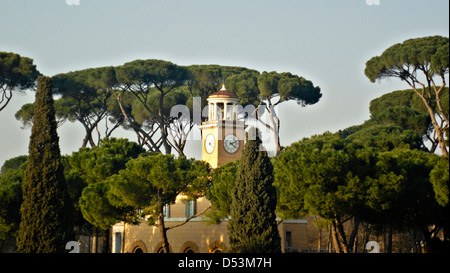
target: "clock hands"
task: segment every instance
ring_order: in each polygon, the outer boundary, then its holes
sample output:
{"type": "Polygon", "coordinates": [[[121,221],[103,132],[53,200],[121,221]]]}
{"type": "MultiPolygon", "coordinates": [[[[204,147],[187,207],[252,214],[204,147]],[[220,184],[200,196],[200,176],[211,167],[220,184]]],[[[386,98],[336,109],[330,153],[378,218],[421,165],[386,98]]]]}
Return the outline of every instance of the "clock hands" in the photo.
{"type": "Polygon", "coordinates": [[[205,142],[205,148],[207,153],[212,153],[215,147],[215,140],[213,135],[210,134],[206,137],[205,142]]]}
{"type": "Polygon", "coordinates": [[[235,149],[237,146],[237,141],[229,141],[228,143],[234,147],[235,149]]]}
{"type": "Polygon", "coordinates": [[[226,151],[230,153],[234,153],[238,149],[239,145],[239,143],[237,139],[234,138],[236,137],[229,137],[227,136],[224,141],[224,147],[226,151]]]}

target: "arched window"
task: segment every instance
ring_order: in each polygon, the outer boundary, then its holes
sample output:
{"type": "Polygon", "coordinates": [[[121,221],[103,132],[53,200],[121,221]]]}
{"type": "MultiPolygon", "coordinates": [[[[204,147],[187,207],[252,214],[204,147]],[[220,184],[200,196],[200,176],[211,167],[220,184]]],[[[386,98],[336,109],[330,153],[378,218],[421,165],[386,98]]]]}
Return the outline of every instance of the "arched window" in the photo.
{"type": "Polygon", "coordinates": [[[140,247],[136,247],[133,251],[133,253],[135,253],[139,254],[144,253],[142,249],[140,247]]]}
{"type": "Polygon", "coordinates": [[[133,242],[130,247],[128,251],[128,252],[135,253],[147,253],[147,248],[144,242],[140,240],[136,240],[138,241],[133,242]]]}
{"type": "Polygon", "coordinates": [[[222,253],[222,250],[220,248],[216,248],[212,250],[211,253],[222,253]]]}
{"type": "Polygon", "coordinates": [[[200,251],[196,243],[195,243],[191,241],[187,241],[181,246],[180,251],[180,253],[199,253],[200,251]]]}
{"type": "Polygon", "coordinates": [[[158,249],[157,252],[158,253],[165,253],[164,248],[162,247],[158,249]]]}

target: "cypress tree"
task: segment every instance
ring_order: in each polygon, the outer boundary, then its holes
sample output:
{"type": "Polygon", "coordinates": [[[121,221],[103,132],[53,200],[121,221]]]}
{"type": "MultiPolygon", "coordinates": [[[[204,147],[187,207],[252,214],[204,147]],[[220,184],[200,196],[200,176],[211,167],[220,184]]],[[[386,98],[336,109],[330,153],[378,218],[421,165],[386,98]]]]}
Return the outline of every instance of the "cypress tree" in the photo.
{"type": "Polygon", "coordinates": [[[29,146],[29,157],[22,187],[23,195],[23,200],[21,208],[21,220],[17,240],[18,251],[28,253],[45,253],[64,252],[66,244],[69,240],[70,232],[68,204],[67,186],[63,172],[63,166],[60,159],[59,139],[57,133],[57,125],[55,119],[55,111],[53,106],[52,89],[52,79],[41,75],[38,80],[38,85],[36,94],[33,126],[29,146]]]}
{"type": "Polygon", "coordinates": [[[276,188],[272,185],[274,180],[273,171],[273,166],[266,152],[260,151],[259,148],[261,142],[258,136],[256,140],[248,140],[246,144],[240,160],[237,177],[232,192],[232,201],[230,209],[230,214],[231,218],[228,223],[228,231],[230,246],[232,252],[250,253],[266,253],[281,252],[281,241],[277,227],[275,211],[276,207],[276,188]]]}

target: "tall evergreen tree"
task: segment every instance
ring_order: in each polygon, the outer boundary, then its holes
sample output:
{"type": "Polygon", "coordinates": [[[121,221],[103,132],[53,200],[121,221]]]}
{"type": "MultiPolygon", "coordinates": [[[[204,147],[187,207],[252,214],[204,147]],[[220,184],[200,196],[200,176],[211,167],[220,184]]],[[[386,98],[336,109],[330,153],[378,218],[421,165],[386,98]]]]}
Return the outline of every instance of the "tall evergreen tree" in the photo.
{"type": "Polygon", "coordinates": [[[43,253],[64,252],[65,246],[71,236],[69,221],[70,214],[68,210],[69,206],[66,183],[60,158],[59,140],[55,118],[55,111],[53,106],[52,89],[52,81],[50,77],[41,76],[38,80],[38,85],[35,102],[34,122],[30,139],[28,163],[25,171],[23,185],[23,200],[21,208],[21,221],[17,241],[18,251],[28,253],[43,253]]]}
{"type": "Polygon", "coordinates": [[[232,191],[232,201],[230,209],[230,214],[231,218],[228,224],[228,232],[231,251],[245,253],[266,253],[281,252],[281,241],[277,227],[275,211],[276,207],[276,190],[273,184],[274,179],[273,172],[273,167],[267,153],[259,150],[261,141],[257,136],[256,140],[248,140],[245,146],[240,162],[237,176],[234,187],[232,191]]]}

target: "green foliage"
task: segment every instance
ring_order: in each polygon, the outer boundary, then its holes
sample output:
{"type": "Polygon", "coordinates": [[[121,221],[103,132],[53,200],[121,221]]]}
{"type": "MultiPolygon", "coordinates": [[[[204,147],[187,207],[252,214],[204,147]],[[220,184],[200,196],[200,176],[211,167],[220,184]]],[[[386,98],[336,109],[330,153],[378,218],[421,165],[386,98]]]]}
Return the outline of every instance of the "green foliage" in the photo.
{"type": "MultiPolygon", "coordinates": [[[[401,127],[405,130],[409,129],[423,135],[427,134],[431,134],[432,127],[431,120],[427,109],[420,97],[416,95],[412,89],[405,90],[395,91],[383,95],[371,101],[369,109],[373,120],[382,124],[393,124],[401,127]]],[[[449,102],[449,87],[444,87],[440,95],[440,101],[445,115],[448,116],[449,102]]],[[[433,107],[435,112],[440,112],[434,98],[431,98],[430,103],[433,107]]]]}
{"type": "MultiPolygon", "coordinates": [[[[151,142],[150,147],[151,151],[161,152],[160,146],[163,146],[166,154],[170,154],[172,146],[176,146],[178,153],[182,155],[182,147],[177,146],[178,142],[170,144],[168,126],[171,121],[169,114],[170,108],[165,107],[169,94],[173,95],[177,89],[187,81],[187,69],[167,61],[149,59],[151,60],[136,60],[115,68],[116,75],[118,83],[122,88],[121,94],[116,93],[116,97],[119,103],[122,104],[121,99],[122,94],[129,92],[136,98],[140,109],[134,106],[134,110],[137,110],[147,116],[150,121],[152,131],[154,123],[161,133],[159,141],[151,142]],[[154,102],[156,107],[152,107],[152,102],[154,102]]],[[[144,138],[152,139],[153,133],[148,133],[138,128],[142,127],[136,124],[128,116],[127,121],[131,124],[133,129],[144,138]]],[[[136,117],[136,113],[133,113],[134,117],[136,117]]],[[[176,98],[176,95],[171,98],[176,98]]]]}
{"type": "Polygon", "coordinates": [[[27,155],[21,155],[23,156],[19,156],[6,160],[0,170],[0,175],[6,175],[9,171],[18,169],[27,161],[28,157],[27,155]]]}
{"type": "Polygon", "coordinates": [[[202,98],[202,105],[206,105],[206,97],[215,92],[220,88],[220,84],[223,84],[224,77],[222,74],[222,67],[217,65],[192,65],[187,67],[188,75],[188,86],[192,96],[198,96],[202,98]]]}
{"type": "MultiPolygon", "coordinates": [[[[439,143],[439,139],[433,131],[434,127],[429,111],[420,97],[416,95],[414,89],[395,91],[384,95],[371,101],[370,106],[371,119],[367,123],[373,125],[397,126],[403,130],[398,132],[396,136],[393,131],[391,138],[395,138],[408,144],[410,149],[416,149],[427,150],[433,154],[439,143]],[[424,145],[426,140],[431,142],[430,148],[424,145]],[[410,135],[409,139],[401,139],[404,134],[410,135]],[[417,135],[415,138],[413,134],[417,135]]],[[[440,102],[443,109],[443,114],[448,116],[448,97],[449,91],[448,87],[444,87],[440,94],[440,102]]],[[[429,103],[430,107],[433,107],[436,113],[441,112],[436,102],[435,98],[430,98],[429,103]]],[[[443,136],[445,141],[447,136],[443,136]]]]}
{"type": "Polygon", "coordinates": [[[233,75],[228,78],[226,82],[226,87],[236,93],[240,100],[239,103],[242,105],[253,104],[251,105],[257,106],[260,101],[259,95],[258,82],[259,72],[253,71],[244,72],[239,74],[233,75]]]}
{"type": "Polygon", "coordinates": [[[56,129],[55,114],[51,89],[52,85],[51,78],[43,76],[39,78],[35,104],[34,122],[30,139],[29,154],[22,187],[23,193],[23,201],[21,207],[21,220],[17,240],[18,252],[64,252],[66,243],[68,242],[72,232],[70,224],[70,205],[68,201],[67,187],[63,172],[63,166],[60,159],[59,140],[56,129]]]}
{"type": "Polygon", "coordinates": [[[375,99],[370,102],[369,110],[372,116],[378,115],[388,108],[393,107],[407,107],[419,112],[426,113],[427,111],[426,107],[423,104],[419,97],[415,95],[414,90],[410,89],[405,90],[400,90],[391,92],[383,95],[375,99]]]}
{"type": "Polygon", "coordinates": [[[206,198],[210,201],[212,205],[212,209],[207,213],[208,223],[216,224],[219,223],[221,219],[226,218],[230,215],[230,207],[232,200],[231,194],[235,182],[239,164],[239,160],[235,160],[237,161],[230,162],[213,170],[212,175],[211,183],[206,192],[206,198]]]}
{"type": "Polygon", "coordinates": [[[373,171],[370,167],[374,160],[374,155],[372,151],[359,144],[355,144],[330,133],[325,134],[301,140],[284,149],[273,161],[275,168],[275,186],[277,187],[278,197],[277,211],[282,219],[297,218],[308,215],[317,215],[324,219],[331,220],[347,215],[358,215],[358,209],[364,205],[364,178],[373,171]]]}
{"type": "MultiPolygon", "coordinates": [[[[380,151],[389,151],[395,148],[405,148],[430,151],[432,154],[438,142],[433,138],[433,126],[427,110],[420,98],[414,94],[414,90],[402,90],[385,94],[371,101],[370,105],[371,119],[360,125],[350,127],[338,132],[342,138],[348,138],[352,141],[357,142],[365,146],[374,148],[380,151]],[[430,149],[425,146],[425,140],[429,140],[433,143],[430,149]]],[[[442,92],[441,100],[443,107],[448,107],[448,88],[444,88],[442,92]]]]}
{"type": "Polygon", "coordinates": [[[26,165],[27,156],[19,156],[8,160],[7,159],[1,169],[0,176],[0,240],[2,240],[15,237],[19,228],[20,220],[20,207],[23,199],[22,196],[22,182],[26,165]]]}
{"type": "Polygon", "coordinates": [[[31,127],[32,125],[33,118],[34,112],[34,104],[32,103],[27,103],[23,105],[22,105],[21,109],[18,110],[15,115],[16,120],[18,120],[22,122],[23,126],[23,128],[31,127]]]}
{"type": "Polygon", "coordinates": [[[126,63],[122,66],[115,68],[117,80],[122,84],[145,86],[149,87],[154,85],[156,87],[162,92],[167,92],[174,87],[182,84],[186,79],[186,70],[168,61],[149,59],[151,60],[137,60],[126,63]]]}
{"type": "Polygon", "coordinates": [[[371,117],[375,124],[390,124],[395,125],[400,127],[404,130],[411,130],[420,135],[424,135],[428,132],[431,122],[429,115],[421,113],[410,108],[406,107],[400,107],[390,107],[386,109],[378,115],[371,117]]]}
{"type": "Polygon", "coordinates": [[[437,224],[436,219],[442,217],[442,211],[439,207],[434,194],[432,185],[430,182],[430,173],[433,169],[438,156],[417,150],[397,149],[392,151],[379,154],[376,166],[377,173],[368,179],[367,202],[367,206],[374,211],[366,215],[367,221],[377,223],[387,223],[400,229],[408,226],[425,227],[432,224],[437,224]]]}
{"type": "MultiPolygon", "coordinates": [[[[306,138],[287,147],[273,160],[278,197],[277,212],[282,219],[314,215],[338,225],[342,219],[353,217],[357,220],[372,224],[379,227],[388,226],[397,230],[403,230],[407,228],[416,228],[422,230],[427,242],[441,229],[444,229],[444,241],[448,239],[447,232],[449,228],[448,217],[448,159],[419,150],[410,150],[406,140],[398,136],[407,131],[396,130],[383,130],[389,127],[371,126],[366,125],[355,126],[336,134],[326,133],[322,135],[306,138]],[[430,226],[435,227],[430,231],[430,226]]],[[[343,231],[339,231],[341,238],[345,239],[343,231]]]]}
{"type": "Polygon", "coordinates": [[[273,185],[273,166],[266,152],[259,151],[260,141],[258,137],[257,140],[249,140],[246,144],[241,158],[235,183],[231,193],[232,200],[230,208],[230,214],[231,218],[228,223],[228,232],[231,251],[245,253],[272,253],[281,251],[281,241],[277,227],[275,211],[277,200],[276,191],[273,185]]]}
{"type": "Polygon", "coordinates": [[[217,92],[220,88],[222,84],[226,83],[227,88],[238,94],[237,89],[232,89],[230,86],[236,81],[228,81],[232,78],[239,75],[259,75],[258,71],[245,68],[241,67],[225,66],[215,65],[193,65],[186,67],[188,71],[188,88],[192,96],[197,96],[201,97],[202,101],[202,105],[206,105],[206,98],[213,93],[217,92]]]}
{"type": "Polygon", "coordinates": [[[263,72],[258,79],[258,85],[260,92],[260,97],[264,100],[273,98],[278,96],[279,99],[276,104],[289,100],[295,100],[299,105],[304,106],[317,103],[321,97],[320,88],[313,86],[312,82],[291,73],[263,72]]]}
{"type": "Polygon", "coordinates": [[[127,139],[105,138],[100,143],[100,145],[92,148],[81,148],[78,152],[74,152],[68,159],[68,162],[73,172],[77,172],[82,179],[88,184],[101,182],[125,168],[126,163],[133,158],[137,158],[140,154],[145,153],[145,150],[135,142],[131,142],[127,139]]]}
{"type": "Polygon", "coordinates": [[[440,36],[429,36],[420,38],[410,39],[398,44],[393,45],[384,51],[381,56],[375,56],[366,62],[365,74],[371,82],[385,78],[396,77],[404,81],[413,89],[415,94],[422,101],[423,105],[428,113],[434,130],[435,137],[432,139],[428,136],[433,143],[432,153],[438,144],[444,157],[448,157],[448,153],[445,143],[445,137],[442,132],[449,126],[448,111],[448,89],[444,89],[446,84],[445,79],[449,72],[449,38],[440,36]],[[435,78],[441,79],[441,85],[436,82],[435,78]],[[417,73],[421,73],[420,77],[417,73]]]}
{"type": "Polygon", "coordinates": [[[122,220],[128,222],[127,219],[130,209],[129,207],[113,206],[108,198],[109,194],[110,184],[109,180],[91,184],[84,189],[80,198],[79,202],[84,219],[93,225],[104,230],[111,228],[111,226],[122,220]]]}
{"type": "MultiPolygon", "coordinates": [[[[61,161],[64,166],[64,173],[67,183],[69,198],[73,208],[70,214],[72,225],[80,232],[84,232],[85,228],[90,228],[86,221],[94,226],[106,229],[118,219],[129,218],[127,215],[129,208],[118,208],[110,205],[105,193],[110,186],[104,181],[110,176],[125,168],[125,164],[129,159],[138,157],[145,150],[137,144],[124,139],[106,138],[101,141],[99,146],[90,149],[83,148],[69,156],[62,157],[61,161]],[[100,182],[103,185],[95,185],[100,182]],[[86,192],[82,195],[84,188],[86,192]]],[[[5,161],[0,177],[0,194],[1,198],[0,223],[0,238],[13,237],[17,232],[20,221],[20,208],[22,201],[22,187],[23,175],[26,165],[27,156],[21,156],[5,161]]]]}
{"type": "MultiPolygon", "coordinates": [[[[70,201],[73,205],[73,209],[70,213],[73,226],[77,228],[78,232],[84,232],[83,230],[90,227],[86,222],[103,229],[107,229],[119,219],[128,219],[129,208],[114,207],[109,202],[106,194],[110,186],[105,182],[109,176],[116,174],[125,167],[127,161],[142,154],[146,151],[136,143],[130,142],[126,139],[105,138],[101,141],[99,146],[92,148],[83,148],[69,156],[64,156],[61,160],[64,167],[64,173],[67,183],[70,201]]],[[[1,237],[11,237],[16,234],[20,221],[20,208],[22,201],[22,187],[23,173],[26,166],[25,161],[28,156],[21,156],[6,161],[2,169],[0,192],[3,197],[2,202],[3,213],[0,213],[1,237]]]]}
{"type": "Polygon", "coordinates": [[[148,217],[149,225],[154,224],[162,212],[163,206],[175,203],[176,197],[181,193],[185,195],[189,198],[196,198],[203,195],[209,182],[208,177],[210,169],[209,165],[205,162],[188,159],[184,157],[176,158],[172,155],[155,154],[153,155],[141,156],[128,162],[125,169],[120,171],[118,175],[111,176],[109,180],[111,184],[110,195],[110,200],[114,206],[127,206],[142,210],[142,215],[148,217]]]}
{"type": "Polygon", "coordinates": [[[303,106],[314,104],[318,102],[322,96],[319,87],[314,87],[311,81],[290,73],[278,73],[273,71],[271,72],[262,72],[257,81],[259,90],[259,96],[260,104],[265,105],[263,109],[267,110],[269,117],[270,125],[263,121],[262,117],[262,113],[258,112],[262,109],[258,109],[257,115],[257,119],[269,129],[273,132],[274,136],[275,148],[276,155],[281,151],[281,147],[279,135],[280,121],[275,111],[274,106],[286,101],[295,100],[299,105],[303,106]]]}
{"type": "MultiPolygon", "coordinates": [[[[171,153],[172,147],[183,157],[186,138],[193,126],[193,117],[182,121],[169,115],[172,107],[178,104],[186,105],[192,110],[193,97],[201,97],[203,107],[207,104],[206,98],[219,89],[221,84],[226,83],[229,89],[238,95],[241,104],[261,105],[265,101],[269,102],[268,110],[272,118],[271,129],[278,134],[279,121],[270,105],[272,98],[278,97],[276,104],[292,99],[302,106],[316,103],[321,97],[320,88],[314,87],[310,81],[290,73],[265,72],[261,74],[257,71],[242,67],[206,65],[179,66],[167,61],[151,59],[147,60],[136,60],[114,67],[91,68],[53,76],[54,84],[54,93],[62,96],[54,103],[59,124],[67,120],[81,123],[85,131],[82,147],[99,145],[100,135],[96,143],[92,134],[102,120],[115,124],[112,128],[106,127],[105,135],[109,136],[111,132],[120,126],[134,130],[138,136],[138,142],[148,147],[149,151],[171,153]],[[276,79],[270,91],[266,87],[270,77],[276,79]]],[[[32,105],[24,105],[16,114],[16,119],[21,120],[24,127],[32,125],[32,105]]],[[[276,137],[277,150],[280,150],[279,138],[276,137]]]]}
{"type": "MultiPolygon", "coordinates": [[[[55,102],[56,113],[59,119],[63,120],[67,119],[72,122],[77,121],[81,123],[85,130],[86,134],[81,147],[86,147],[88,142],[92,147],[98,145],[93,141],[92,132],[102,120],[109,116],[115,116],[109,120],[121,124],[123,118],[117,118],[119,110],[111,105],[111,101],[113,101],[112,90],[117,84],[114,67],[101,67],[99,68],[93,68],[66,73],[53,76],[54,85],[53,92],[62,96],[55,102]]],[[[106,132],[107,137],[111,132],[106,132]]],[[[118,127],[115,126],[113,130],[118,127]]]]}
{"type": "Polygon", "coordinates": [[[394,125],[373,125],[371,126],[363,126],[357,131],[349,135],[347,138],[351,141],[365,146],[365,147],[377,149],[379,151],[389,151],[398,148],[423,149],[422,136],[418,134],[411,130],[403,130],[399,127],[394,125]]]}
{"type": "Polygon", "coordinates": [[[75,201],[79,199],[78,205],[84,218],[90,223],[95,226],[103,229],[107,229],[112,225],[121,220],[128,220],[129,207],[115,206],[110,203],[108,191],[111,185],[109,178],[125,168],[127,162],[131,159],[136,158],[141,154],[145,153],[144,149],[136,143],[128,141],[127,139],[105,138],[100,143],[100,145],[92,148],[82,148],[77,152],[73,153],[67,160],[70,170],[66,175],[70,179],[73,184],[80,183],[79,191],[73,193],[75,201]]]}
{"type": "MultiPolygon", "coordinates": [[[[73,122],[77,120],[77,116],[74,112],[76,108],[72,100],[64,98],[60,98],[54,101],[54,107],[56,116],[57,126],[61,126],[66,120],[73,122]]],[[[31,127],[33,123],[34,109],[34,103],[26,103],[16,112],[15,116],[16,120],[21,121],[23,125],[21,129],[31,127]]]]}
{"type": "Polygon", "coordinates": [[[450,189],[449,174],[449,162],[447,158],[440,157],[435,164],[430,174],[430,181],[432,184],[436,199],[439,204],[444,207],[449,205],[449,198],[450,194],[449,189],[450,189]]]}
{"type": "Polygon", "coordinates": [[[4,109],[11,99],[14,91],[26,90],[35,86],[36,80],[40,74],[33,63],[32,59],[26,57],[22,57],[18,54],[5,52],[0,52],[0,111],[4,109]]]}
{"type": "Polygon", "coordinates": [[[413,68],[423,69],[427,69],[431,75],[436,74],[448,73],[449,65],[448,61],[449,57],[449,38],[440,36],[432,36],[420,38],[410,39],[398,44],[393,45],[384,51],[381,56],[377,56],[367,61],[365,71],[366,76],[373,82],[378,79],[393,76],[405,80],[417,69],[413,68]],[[411,69],[405,69],[403,65],[409,65],[411,69]]]}

